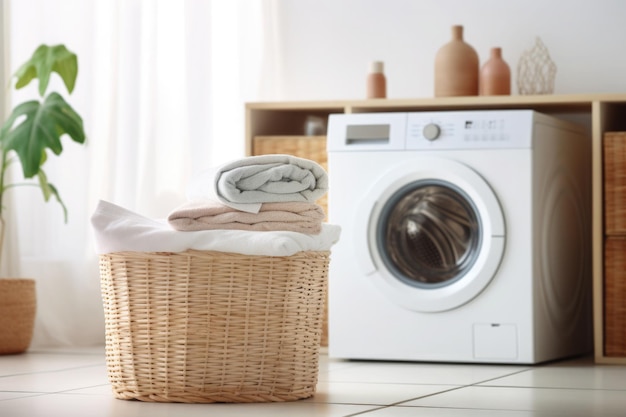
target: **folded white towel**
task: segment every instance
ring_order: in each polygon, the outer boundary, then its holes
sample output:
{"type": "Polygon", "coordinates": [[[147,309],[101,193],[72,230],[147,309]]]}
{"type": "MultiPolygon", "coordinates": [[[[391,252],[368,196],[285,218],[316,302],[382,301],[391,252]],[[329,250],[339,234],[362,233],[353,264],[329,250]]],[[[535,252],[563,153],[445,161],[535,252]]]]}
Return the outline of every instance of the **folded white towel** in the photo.
{"type": "Polygon", "coordinates": [[[185,232],[173,230],[165,220],[150,219],[111,203],[100,201],[91,219],[95,237],[96,251],[99,254],[127,251],[144,252],[180,252],[190,249],[229,252],[247,255],[278,256],[289,256],[301,251],[328,251],[340,238],[340,226],[323,223],[321,234],[313,235],[284,231],[271,231],[261,232],[238,230],[216,230],[185,232]]]}
{"type": "Polygon", "coordinates": [[[236,160],[214,169],[205,170],[192,179],[188,192],[188,200],[209,199],[216,199],[228,206],[245,212],[258,213],[262,203],[296,201],[314,202],[327,193],[328,189],[328,176],[323,167],[313,161],[289,155],[275,154],[248,157],[236,160]]]}

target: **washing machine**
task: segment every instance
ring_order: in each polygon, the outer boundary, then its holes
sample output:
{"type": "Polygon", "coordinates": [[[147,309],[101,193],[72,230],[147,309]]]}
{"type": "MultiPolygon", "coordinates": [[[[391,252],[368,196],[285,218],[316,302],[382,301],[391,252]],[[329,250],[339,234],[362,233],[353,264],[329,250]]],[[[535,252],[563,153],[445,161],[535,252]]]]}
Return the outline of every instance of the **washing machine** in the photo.
{"type": "Polygon", "coordinates": [[[329,173],[329,221],[342,227],[342,239],[334,247],[329,273],[329,357],[351,359],[443,362],[521,363],[532,364],[581,354],[592,351],[591,312],[591,182],[590,141],[584,128],[531,110],[416,112],[343,114],[330,115],[327,142],[329,173]]]}

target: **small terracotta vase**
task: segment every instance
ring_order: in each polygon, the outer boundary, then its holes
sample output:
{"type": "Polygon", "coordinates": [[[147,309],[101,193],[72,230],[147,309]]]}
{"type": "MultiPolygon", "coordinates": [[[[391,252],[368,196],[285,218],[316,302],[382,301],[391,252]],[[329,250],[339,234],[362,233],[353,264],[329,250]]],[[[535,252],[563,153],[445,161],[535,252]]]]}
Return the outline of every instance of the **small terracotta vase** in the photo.
{"type": "Polygon", "coordinates": [[[511,74],[509,65],[503,60],[501,48],[496,47],[491,49],[490,59],[482,66],[480,73],[480,95],[509,95],[511,91],[511,74]]]}
{"type": "Polygon", "coordinates": [[[370,72],[367,77],[367,98],[386,98],[386,78],[384,74],[384,66],[383,62],[379,61],[375,61],[371,63],[370,72]]]}
{"type": "Polygon", "coordinates": [[[479,60],[478,55],[474,49],[463,40],[463,26],[456,25],[452,27],[452,40],[440,48],[435,57],[435,97],[458,96],[473,96],[478,95],[479,89],[479,60]]]}

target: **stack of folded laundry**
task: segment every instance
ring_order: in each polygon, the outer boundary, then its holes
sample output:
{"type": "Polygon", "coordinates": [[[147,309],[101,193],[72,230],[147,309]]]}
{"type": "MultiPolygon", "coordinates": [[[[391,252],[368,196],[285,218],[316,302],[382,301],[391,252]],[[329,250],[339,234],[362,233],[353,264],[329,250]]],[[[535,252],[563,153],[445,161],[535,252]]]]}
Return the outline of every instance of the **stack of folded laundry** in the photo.
{"type": "Polygon", "coordinates": [[[168,222],[175,229],[181,231],[215,230],[290,231],[311,234],[319,234],[322,229],[322,222],[325,217],[324,209],[314,202],[328,192],[328,177],[326,171],[314,161],[281,154],[249,157],[237,160],[215,169],[206,171],[194,178],[188,193],[189,201],[176,209],[169,215],[168,222]]]}
{"type": "Polygon", "coordinates": [[[246,157],[201,173],[192,180],[188,193],[188,201],[171,212],[167,219],[151,219],[108,202],[100,201],[91,219],[98,254],[127,251],[148,252],[181,252],[189,249],[231,252],[249,255],[288,256],[300,251],[326,251],[339,240],[340,226],[322,222],[325,217],[324,209],[314,202],[328,192],[328,177],[326,171],[314,161],[281,154],[246,157]]]}

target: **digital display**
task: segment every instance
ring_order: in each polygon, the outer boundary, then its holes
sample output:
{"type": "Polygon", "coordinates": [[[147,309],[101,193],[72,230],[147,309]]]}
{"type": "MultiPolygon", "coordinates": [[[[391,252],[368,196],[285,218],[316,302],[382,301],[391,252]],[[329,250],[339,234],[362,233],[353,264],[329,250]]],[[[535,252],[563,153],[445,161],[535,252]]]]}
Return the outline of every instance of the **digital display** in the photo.
{"type": "Polygon", "coordinates": [[[357,125],[346,125],[346,144],[384,144],[389,143],[390,133],[391,128],[389,124],[361,124],[357,125]]]}

